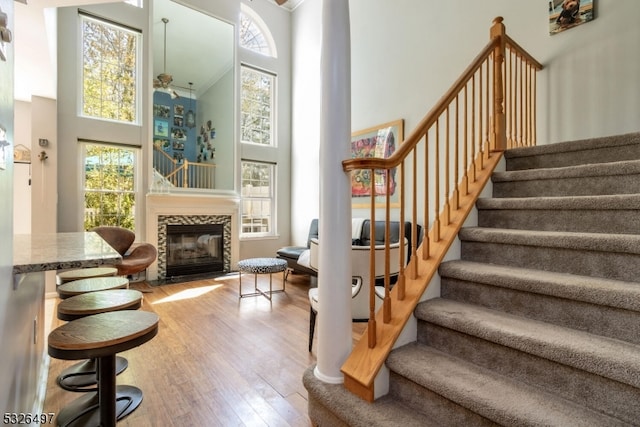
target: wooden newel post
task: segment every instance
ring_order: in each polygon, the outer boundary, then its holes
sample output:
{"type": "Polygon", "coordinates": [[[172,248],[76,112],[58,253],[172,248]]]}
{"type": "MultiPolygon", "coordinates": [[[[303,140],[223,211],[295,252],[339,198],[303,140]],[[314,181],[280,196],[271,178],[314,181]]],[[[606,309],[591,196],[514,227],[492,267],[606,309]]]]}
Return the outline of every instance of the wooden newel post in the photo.
{"type": "Polygon", "coordinates": [[[503,67],[505,56],[505,46],[506,34],[505,27],[503,23],[503,17],[496,17],[490,30],[490,36],[491,40],[499,39],[494,50],[493,60],[494,69],[493,73],[494,105],[493,127],[492,131],[493,151],[503,151],[507,149],[506,138],[506,118],[504,108],[504,102],[503,67]]]}

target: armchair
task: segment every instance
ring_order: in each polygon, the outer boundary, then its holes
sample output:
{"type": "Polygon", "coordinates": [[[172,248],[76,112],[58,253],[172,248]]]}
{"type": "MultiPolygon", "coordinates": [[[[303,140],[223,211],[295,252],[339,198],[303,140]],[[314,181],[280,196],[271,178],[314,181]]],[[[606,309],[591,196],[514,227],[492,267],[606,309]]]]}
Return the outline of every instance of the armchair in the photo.
{"type": "Polygon", "coordinates": [[[134,243],[135,235],[132,231],[121,227],[109,226],[99,226],[91,230],[98,234],[122,256],[122,261],[114,265],[118,270],[117,274],[121,276],[132,276],[143,271],[154,262],[157,256],[157,251],[155,247],[148,243],[134,243]]]}
{"type": "Polygon", "coordinates": [[[311,239],[318,238],[318,218],[311,220],[306,246],[287,246],[277,250],[277,258],[283,259],[287,261],[288,270],[305,274],[309,274],[313,277],[317,276],[317,271],[305,265],[305,263],[301,264],[298,263],[300,256],[308,250],[310,246],[311,239]]]}
{"type": "MultiPolygon", "coordinates": [[[[354,322],[366,322],[369,318],[370,280],[370,246],[352,245],[351,252],[352,274],[351,292],[352,298],[351,302],[352,318],[354,322]]],[[[309,352],[311,352],[314,335],[316,318],[320,308],[320,304],[318,296],[318,287],[309,289],[310,313],[309,338],[309,352]]],[[[375,274],[376,282],[382,282],[385,272],[385,244],[379,244],[374,247],[375,255],[375,274]]],[[[397,276],[399,272],[400,248],[400,243],[397,241],[389,246],[390,275],[397,276]]],[[[310,243],[310,261],[311,267],[317,270],[317,264],[319,245],[318,239],[313,238],[310,243]]],[[[382,303],[382,299],[376,297],[376,311],[382,303]]]]}

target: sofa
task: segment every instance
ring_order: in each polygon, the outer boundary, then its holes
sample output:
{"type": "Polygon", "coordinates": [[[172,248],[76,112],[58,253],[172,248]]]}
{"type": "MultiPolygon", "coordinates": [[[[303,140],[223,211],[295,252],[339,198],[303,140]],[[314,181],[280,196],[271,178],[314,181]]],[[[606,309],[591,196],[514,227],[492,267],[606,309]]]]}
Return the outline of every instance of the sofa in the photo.
{"type": "MultiPolygon", "coordinates": [[[[277,258],[286,260],[288,265],[288,269],[295,273],[308,274],[317,278],[317,270],[311,266],[310,255],[311,240],[318,239],[318,219],[312,219],[310,226],[306,246],[289,246],[281,248],[277,251],[277,258]]],[[[368,246],[371,244],[370,219],[353,218],[352,223],[352,246],[368,246]]],[[[411,256],[412,234],[411,230],[412,226],[411,222],[405,222],[402,231],[407,243],[406,247],[407,251],[405,262],[409,261],[411,256]]],[[[385,243],[385,221],[375,221],[375,231],[376,245],[381,245],[385,243]]],[[[401,229],[399,221],[391,221],[390,226],[391,242],[395,243],[400,241],[400,235],[401,229]]],[[[417,246],[419,246],[422,240],[422,228],[419,224],[417,227],[417,246]]]]}

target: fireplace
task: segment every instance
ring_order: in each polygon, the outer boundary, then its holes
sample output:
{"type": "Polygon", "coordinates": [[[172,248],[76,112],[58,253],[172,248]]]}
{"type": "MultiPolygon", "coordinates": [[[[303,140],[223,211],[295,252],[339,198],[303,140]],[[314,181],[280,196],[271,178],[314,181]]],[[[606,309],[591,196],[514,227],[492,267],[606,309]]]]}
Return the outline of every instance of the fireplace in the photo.
{"type": "Polygon", "coordinates": [[[224,251],[223,247],[224,237],[224,227],[220,224],[192,224],[190,225],[167,225],[166,240],[166,276],[171,277],[187,275],[220,272],[224,271],[224,251]]]}
{"type": "Polygon", "coordinates": [[[158,279],[169,279],[174,277],[206,274],[225,273],[231,270],[231,244],[232,236],[231,217],[227,215],[158,215],[158,279]]]}

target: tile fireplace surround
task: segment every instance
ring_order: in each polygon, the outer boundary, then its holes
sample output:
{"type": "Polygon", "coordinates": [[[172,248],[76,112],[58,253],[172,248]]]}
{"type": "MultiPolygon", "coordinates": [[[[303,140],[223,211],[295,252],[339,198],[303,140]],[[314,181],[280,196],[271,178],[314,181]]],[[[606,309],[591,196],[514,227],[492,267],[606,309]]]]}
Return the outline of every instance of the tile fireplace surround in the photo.
{"type": "Polygon", "coordinates": [[[225,271],[235,270],[239,256],[238,228],[238,219],[239,199],[225,196],[213,196],[209,195],[203,196],[191,194],[161,194],[149,193],[146,198],[147,210],[146,240],[158,248],[158,259],[147,270],[147,280],[160,280],[165,279],[166,264],[166,250],[163,245],[166,238],[166,223],[177,224],[217,223],[225,225],[225,236],[224,247],[225,257],[229,256],[230,260],[225,259],[225,271]]]}

